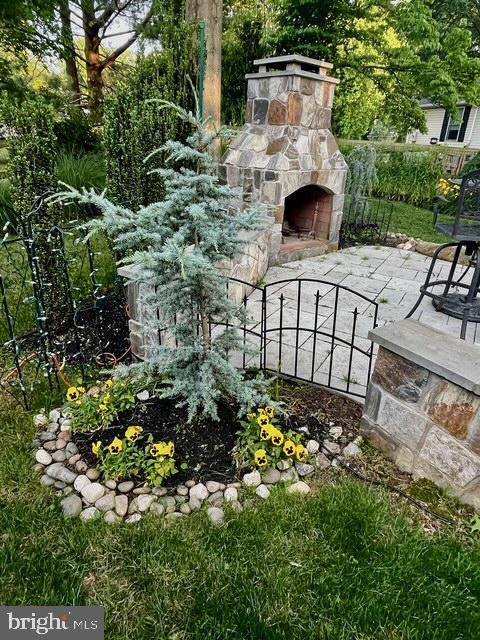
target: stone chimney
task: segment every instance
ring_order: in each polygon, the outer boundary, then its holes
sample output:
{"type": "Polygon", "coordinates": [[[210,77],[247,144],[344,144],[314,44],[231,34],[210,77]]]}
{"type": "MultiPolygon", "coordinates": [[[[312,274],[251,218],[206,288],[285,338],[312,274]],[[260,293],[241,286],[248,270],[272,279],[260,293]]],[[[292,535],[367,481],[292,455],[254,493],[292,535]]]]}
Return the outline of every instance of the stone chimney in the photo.
{"type": "Polygon", "coordinates": [[[326,62],[296,55],[290,55],[257,60],[253,63],[258,70],[246,76],[248,83],[246,121],[239,135],[235,138],[223,159],[221,170],[228,184],[243,191],[245,203],[265,203],[274,206],[276,222],[282,231],[280,254],[317,247],[320,253],[337,246],[342,214],[347,167],[330,128],[335,86],[339,81],[329,75],[332,65],[326,62]]]}

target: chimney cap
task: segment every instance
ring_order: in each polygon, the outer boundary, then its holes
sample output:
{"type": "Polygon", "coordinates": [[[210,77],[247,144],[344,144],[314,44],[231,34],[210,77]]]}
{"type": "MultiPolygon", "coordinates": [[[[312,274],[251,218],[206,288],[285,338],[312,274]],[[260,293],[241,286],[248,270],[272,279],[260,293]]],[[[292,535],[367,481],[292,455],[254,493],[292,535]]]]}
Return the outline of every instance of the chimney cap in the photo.
{"type": "Polygon", "coordinates": [[[257,59],[253,62],[254,66],[284,63],[295,63],[318,67],[321,69],[333,69],[333,64],[328,62],[296,54],[290,54],[292,55],[276,56],[268,58],[257,59]]]}

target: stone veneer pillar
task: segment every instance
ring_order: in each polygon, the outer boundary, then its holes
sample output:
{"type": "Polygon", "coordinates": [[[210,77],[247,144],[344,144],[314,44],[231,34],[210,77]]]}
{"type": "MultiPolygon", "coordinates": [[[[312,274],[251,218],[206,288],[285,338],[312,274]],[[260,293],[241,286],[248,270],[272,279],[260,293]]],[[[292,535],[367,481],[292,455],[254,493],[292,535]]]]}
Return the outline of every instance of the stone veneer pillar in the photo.
{"type": "Polygon", "coordinates": [[[411,474],[416,478],[428,478],[480,511],[480,348],[413,320],[403,320],[371,331],[369,337],[380,346],[373,374],[368,388],[361,428],[363,434],[392,458],[400,469],[411,474]]]}

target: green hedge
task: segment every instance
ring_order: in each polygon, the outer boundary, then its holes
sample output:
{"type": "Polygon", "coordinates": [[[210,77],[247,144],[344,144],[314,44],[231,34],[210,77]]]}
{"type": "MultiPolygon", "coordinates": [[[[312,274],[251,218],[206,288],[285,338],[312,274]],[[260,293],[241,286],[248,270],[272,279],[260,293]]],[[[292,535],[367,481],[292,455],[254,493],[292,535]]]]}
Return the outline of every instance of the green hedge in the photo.
{"type": "MultiPolygon", "coordinates": [[[[416,148],[406,150],[404,145],[397,148],[393,145],[374,145],[377,156],[375,166],[377,176],[371,191],[371,195],[388,199],[404,201],[415,206],[430,207],[436,192],[436,185],[445,172],[443,164],[443,155],[440,149],[427,150],[416,148]]],[[[340,145],[348,163],[348,157],[355,145],[349,142],[340,145]]]]}

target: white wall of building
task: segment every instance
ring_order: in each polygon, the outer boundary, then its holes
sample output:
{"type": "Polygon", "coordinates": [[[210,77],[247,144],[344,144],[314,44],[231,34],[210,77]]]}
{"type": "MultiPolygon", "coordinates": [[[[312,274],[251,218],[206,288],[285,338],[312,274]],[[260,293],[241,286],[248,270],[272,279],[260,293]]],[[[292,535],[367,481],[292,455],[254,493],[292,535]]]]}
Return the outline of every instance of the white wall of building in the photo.
{"type": "MultiPolygon", "coordinates": [[[[434,107],[425,109],[428,132],[425,134],[419,132],[418,130],[408,135],[406,139],[406,143],[414,143],[420,145],[430,145],[430,139],[433,137],[440,138],[445,113],[445,109],[438,107],[434,107]]],[[[443,142],[438,142],[439,145],[446,145],[450,147],[480,149],[480,108],[476,107],[472,107],[466,128],[464,140],[460,143],[453,140],[446,140],[443,142]]]]}

